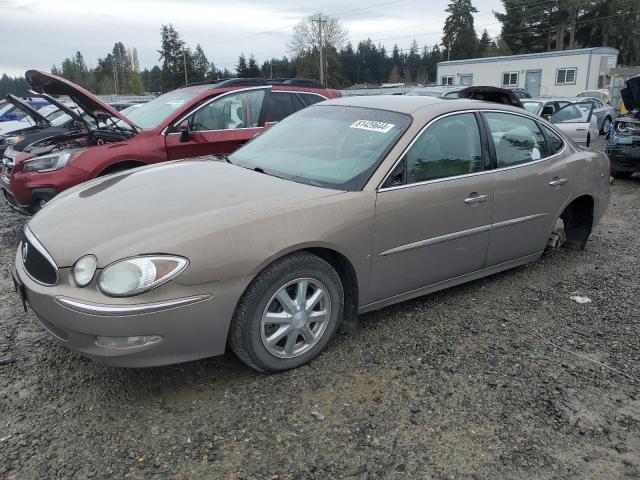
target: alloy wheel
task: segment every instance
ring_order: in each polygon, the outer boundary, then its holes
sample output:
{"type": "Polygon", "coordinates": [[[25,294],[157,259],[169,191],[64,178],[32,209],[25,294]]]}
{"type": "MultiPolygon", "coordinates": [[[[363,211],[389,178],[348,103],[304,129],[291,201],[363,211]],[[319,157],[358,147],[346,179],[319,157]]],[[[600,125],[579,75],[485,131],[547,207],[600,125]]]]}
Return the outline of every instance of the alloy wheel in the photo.
{"type": "Polygon", "coordinates": [[[320,339],[326,330],[331,316],[331,299],[327,289],[320,281],[310,278],[299,278],[285,284],[270,299],[263,313],[261,321],[261,333],[262,343],[269,353],[279,358],[293,358],[303,354],[311,349],[320,339]]]}

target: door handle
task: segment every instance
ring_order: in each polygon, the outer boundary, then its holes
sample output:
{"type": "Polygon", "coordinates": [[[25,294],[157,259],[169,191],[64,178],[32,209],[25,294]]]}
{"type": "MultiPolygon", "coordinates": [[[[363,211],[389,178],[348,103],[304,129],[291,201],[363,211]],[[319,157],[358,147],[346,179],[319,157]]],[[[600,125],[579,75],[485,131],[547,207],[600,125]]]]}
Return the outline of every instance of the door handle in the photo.
{"type": "Polygon", "coordinates": [[[567,183],[569,181],[567,180],[568,179],[555,177],[556,178],[552,179],[549,183],[549,187],[550,186],[554,187],[563,185],[567,183]]]}
{"type": "Polygon", "coordinates": [[[488,198],[488,195],[481,195],[475,192],[472,192],[469,197],[464,200],[465,203],[471,205],[486,202],[488,198]]]}

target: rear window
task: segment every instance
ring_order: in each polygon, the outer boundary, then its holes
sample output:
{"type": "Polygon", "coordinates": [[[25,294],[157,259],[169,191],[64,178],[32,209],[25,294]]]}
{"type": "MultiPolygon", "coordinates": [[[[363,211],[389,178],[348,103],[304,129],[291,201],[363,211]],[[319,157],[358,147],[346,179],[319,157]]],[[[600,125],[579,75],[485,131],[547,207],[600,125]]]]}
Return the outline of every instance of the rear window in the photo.
{"type": "Polygon", "coordinates": [[[546,141],[537,123],[533,120],[522,116],[505,113],[486,112],[484,114],[492,136],[495,147],[497,163],[498,168],[513,166],[539,160],[548,156],[546,141]]]}

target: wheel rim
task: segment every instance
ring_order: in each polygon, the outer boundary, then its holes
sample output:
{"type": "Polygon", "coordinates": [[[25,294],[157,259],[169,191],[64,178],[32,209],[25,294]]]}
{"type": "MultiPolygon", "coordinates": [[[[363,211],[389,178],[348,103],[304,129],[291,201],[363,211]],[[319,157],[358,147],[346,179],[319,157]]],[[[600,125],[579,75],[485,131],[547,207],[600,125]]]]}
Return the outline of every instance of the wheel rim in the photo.
{"type": "Polygon", "coordinates": [[[298,278],[284,285],[271,297],[262,315],[261,322],[261,336],[263,344],[269,353],[279,358],[293,358],[304,354],[317,344],[327,328],[331,313],[331,299],[326,288],[320,281],[310,278],[298,278]]]}
{"type": "Polygon", "coordinates": [[[602,129],[604,134],[606,134],[608,132],[611,122],[608,118],[606,119],[605,120],[602,129]]]}

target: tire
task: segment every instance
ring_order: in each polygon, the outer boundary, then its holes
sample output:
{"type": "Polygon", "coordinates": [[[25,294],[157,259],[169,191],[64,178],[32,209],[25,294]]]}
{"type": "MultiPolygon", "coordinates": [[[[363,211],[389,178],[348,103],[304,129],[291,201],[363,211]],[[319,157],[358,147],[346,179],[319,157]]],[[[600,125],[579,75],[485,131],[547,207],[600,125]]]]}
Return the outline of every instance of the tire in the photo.
{"type": "Polygon", "coordinates": [[[619,171],[612,168],[611,169],[611,176],[616,179],[626,179],[630,177],[633,173],[634,172],[623,171],[619,171]]]}
{"type": "Polygon", "coordinates": [[[263,270],[251,283],[238,303],[231,323],[228,341],[230,348],[244,363],[260,372],[279,372],[299,367],[307,363],[318,355],[332,339],[343,316],[344,294],[340,278],[332,266],[321,258],[306,252],[299,252],[280,259],[263,270]],[[295,309],[299,305],[310,305],[315,297],[322,299],[308,310],[295,309]],[[278,332],[291,331],[274,344],[273,339],[279,338],[278,332]],[[285,318],[282,324],[271,324],[273,318],[285,318]],[[281,302],[285,294],[292,303],[281,302]],[[312,322],[316,318],[325,318],[324,322],[312,322]],[[304,288],[304,301],[298,294],[304,288]],[[283,308],[285,303],[289,305],[288,309],[283,308]],[[309,286],[304,286],[305,280],[309,286]]]}
{"type": "Polygon", "coordinates": [[[602,135],[606,135],[608,133],[609,127],[612,121],[610,117],[606,117],[603,122],[600,132],[602,135]]]}

